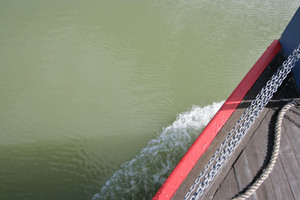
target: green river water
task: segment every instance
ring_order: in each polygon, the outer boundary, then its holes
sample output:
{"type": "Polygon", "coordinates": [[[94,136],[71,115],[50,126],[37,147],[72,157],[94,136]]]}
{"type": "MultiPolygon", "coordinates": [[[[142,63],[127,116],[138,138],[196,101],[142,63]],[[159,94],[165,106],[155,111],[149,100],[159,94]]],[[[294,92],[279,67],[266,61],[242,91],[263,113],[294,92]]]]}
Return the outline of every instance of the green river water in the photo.
{"type": "Polygon", "coordinates": [[[164,0],[84,0],[0,0],[0,7],[0,200],[28,200],[151,199],[178,161],[213,115],[247,72],[272,41],[278,38],[300,4],[300,0],[239,0],[164,0]]]}

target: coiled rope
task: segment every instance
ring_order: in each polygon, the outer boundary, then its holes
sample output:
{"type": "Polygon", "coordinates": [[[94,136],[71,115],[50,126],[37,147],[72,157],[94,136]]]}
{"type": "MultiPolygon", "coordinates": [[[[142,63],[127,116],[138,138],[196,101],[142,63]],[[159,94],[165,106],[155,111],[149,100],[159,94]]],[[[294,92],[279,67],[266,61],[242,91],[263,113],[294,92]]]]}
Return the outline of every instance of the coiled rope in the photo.
{"type": "Polygon", "coordinates": [[[275,131],[274,144],[271,157],[268,164],[267,165],[263,172],[260,176],[244,193],[237,195],[236,196],[231,199],[233,200],[244,200],[251,196],[260,186],[262,184],[272,171],[277,159],[279,152],[280,147],[280,143],[282,127],[282,121],[285,114],[289,109],[295,106],[300,105],[300,100],[295,100],[293,101],[292,101],[287,104],[281,109],[277,118],[275,131]]]}

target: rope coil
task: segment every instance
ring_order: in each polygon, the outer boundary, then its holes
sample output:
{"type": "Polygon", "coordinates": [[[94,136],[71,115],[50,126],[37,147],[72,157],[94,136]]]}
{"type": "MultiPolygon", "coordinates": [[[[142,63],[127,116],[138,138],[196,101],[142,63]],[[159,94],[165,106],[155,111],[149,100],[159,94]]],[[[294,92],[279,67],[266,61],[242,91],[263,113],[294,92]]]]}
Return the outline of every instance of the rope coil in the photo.
{"type": "Polygon", "coordinates": [[[243,193],[231,199],[234,200],[244,200],[251,196],[261,185],[269,175],[272,171],[276,162],[277,158],[279,154],[281,136],[282,126],[282,121],[285,114],[289,109],[295,106],[300,105],[300,100],[297,100],[290,102],[283,107],[280,111],[277,118],[275,130],[274,144],[270,160],[263,172],[257,180],[243,193]]]}

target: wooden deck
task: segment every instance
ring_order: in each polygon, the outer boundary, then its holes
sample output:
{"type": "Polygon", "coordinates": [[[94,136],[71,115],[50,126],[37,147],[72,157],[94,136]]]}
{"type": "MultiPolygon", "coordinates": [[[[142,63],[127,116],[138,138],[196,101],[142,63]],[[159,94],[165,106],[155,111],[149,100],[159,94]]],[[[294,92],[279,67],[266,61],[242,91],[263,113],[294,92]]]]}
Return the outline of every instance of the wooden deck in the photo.
{"type": "MultiPolygon", "coordinates": [[[[276,118],[279,111],[288,101],[295,99],[300,99],[300,94],[295,87],[293,77],[289,75],[272,99],[252,126],[236,150],[225,165],[221,169],[209,187],[204,193],[201,199],[213,199],[218,200],[229,199],[238,193],[243,190],[259,176],[269,160],[273,142],[276,118]]],[[[300,134],[300,107],[294,107],[286,113],[283,122],[283,130],[281,138],[280,153],[274,168],[270,175],[260,187],[249,199],[257,199],[261,200],[268,199],[300,199],[300,138],[298,134],[300,134]]],[[[187,179],[183,182],[177,191],[171,199],[183,199],[186,193],[194,182],[205,165],[224,139],[244,111],[255,97],[262,87],[282,63],[283,59],[282,53],[279,53],[248,93],[243,101],[238,108],[229,119],[213,141],[204,155],[200,158],[195,166],[189,174],[187,179]]]]}
{"type": "MultiPolygon", "coordinates": [[[[283,122],[283,128],[282,132],[280,153],[275,166],[269,177],[253,195],[248,199],[257,199],[261,200],[266,199],[300,199],[300,139],[299,135],[300,131],[300,107],[294,107],[286,113],[283,122]]],[[[251,138],[233,164],[228,173],[214,194],[213,199],[229,199],[239,192],[246,188],[262,171],[269,160],[270,153],[273,142],[276,118],[279,110],[277,107],[269,107],[265,109],[262,117],[263,119],[257,127],[253,127],[250,133],[254,132],[251,138]]]]}

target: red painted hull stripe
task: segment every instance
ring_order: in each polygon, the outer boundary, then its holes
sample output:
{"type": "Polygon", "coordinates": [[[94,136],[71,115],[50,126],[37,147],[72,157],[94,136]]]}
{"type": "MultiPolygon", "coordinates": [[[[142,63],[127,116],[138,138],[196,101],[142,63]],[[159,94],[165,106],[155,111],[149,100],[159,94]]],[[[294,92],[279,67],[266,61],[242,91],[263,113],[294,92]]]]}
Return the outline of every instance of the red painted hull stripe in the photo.
{"type": "Polygon", "coordinates": [[[274,40],[273,42],[267,49],[254,65],[223,105],[213,118],[183,157],[167,179],[153,198],[153,200],[166,200],[171,198],[199,159],[203,155],[210,145],[212,141],[223,126],[232,114],[261,74],[265,69],[278,52],[281,50],[281,46],[278,40],[274,40]]]}

